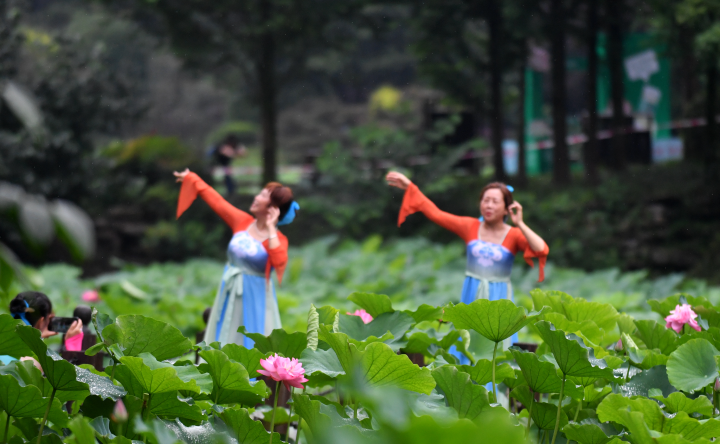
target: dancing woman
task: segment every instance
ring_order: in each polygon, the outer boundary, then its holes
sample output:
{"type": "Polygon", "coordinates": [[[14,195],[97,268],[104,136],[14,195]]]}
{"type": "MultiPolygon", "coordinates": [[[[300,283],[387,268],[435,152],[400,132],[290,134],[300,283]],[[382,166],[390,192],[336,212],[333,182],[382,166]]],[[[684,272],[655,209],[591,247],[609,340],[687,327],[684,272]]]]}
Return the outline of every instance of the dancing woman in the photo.
{"type": "MultiPolygon", "coordinates": [[[[492,300],[505,299],[512,299],[513,293],[510,278],[513,262],[516,254],[521,251],[527,263],[533,267],[533,258],[537,258],[539,263],[539,281],[544,280],[544,268],[549,249],[545,241],[528,227],[523,220],[522,206],[518,202],[514,202],[511,189],[503,183],[496,182],[488,184],[481,190],[479,206],[482,217],[478,219],[453,215],[439,210],[403,173],[391,172],[386,175],[386,180],[389,185],[406,191],[398,219],[398,227],[404,222],[407,216],[420,211],[430,220],[460,236],[465,242],[467,246],[466,276],[462,290],[461,303],[469,304],[480,298],[492,300]],[[504,222],[508,214],[512,220],[514,228],[504,222]]],[[[456,351],[454,355],[464,364],[470,362],[462,355],[456,351]]],[[[517,343],[517,335],[513,335],[512,341],[517,343]]]]}
{"type": "Polygon", "coordinates": [[[291,189],[275,182],[269,183],[254,199],[249,211],[251,215],[231,205],[197,175],[187,170],[173,173],[182,184],[177,211],[178,219],[199,195],[232,229],[233,235],[227,250],[228,261],[225,267],[220,287],[210,314],[204,339],[207,343],[218,341],[223,345],[229,343],[241,344],[248,348],[253,348],[254,342],[237,331],[239,326],[244,326],[248,332],[268,335],[274,330],[282,327],[275,292],[269,275],[274,267],[280,284],[287,261],[288,240],[276,227],[292,222],[299,207],[294,200],[291,189]]]}

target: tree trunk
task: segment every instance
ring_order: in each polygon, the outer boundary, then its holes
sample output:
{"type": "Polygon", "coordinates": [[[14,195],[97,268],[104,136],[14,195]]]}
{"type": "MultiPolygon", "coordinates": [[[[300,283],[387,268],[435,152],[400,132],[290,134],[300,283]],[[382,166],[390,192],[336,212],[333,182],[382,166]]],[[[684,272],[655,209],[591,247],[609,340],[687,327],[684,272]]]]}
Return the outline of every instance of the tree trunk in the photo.
{"type": "Polygon", "coordinates": [[[706,137],[704,151],[704,159],[707,166],[714,165],[716,159],[717,143],[716,139],[717,135],[716,107],[717,93],[717,83],[718,71],[716,61],[711,60],[706,72],[707,79],[706,80],[706,137]]]}
{"type": "Polygon", "coordinates": [[[502,39],[502,28],[503,26],[499,0],[491,0],[488,4],[488,15],[489,37],[491,105],[491,142],[493,149],[493,154],[496,180],[501,181],[506,181],[506,175],[504,167],[502,143],[503,135],[502,79],[502,55],[501,51],[502,39]]]}
{"type": "Polygon", "coordinates": [[[553,94],[552,104],[553,112],[553,133],[554,138],[553,159],[553,181],[559,185],[570,184],[570,168],[568,148],[566,138],[567,134],[566,111],[566,50],[565,46],[566,34],[566,13],[564,0],[551,0],[551,14],[553,21],[551,28],[551,49],[552,57],[551,70],[553,94]]]}
{"type": "Polygon", "coordinates": [[[623,32],[622,28],[623,0],[607,0],[608,32],[608,59],[611,81],[611,96],[613,112],[613,118],[612,122],[613,136],[611,143],[611,166],[617,170],[622,170],[625,166],[625,148],[626,144],[624,114],[623,106],[624,102],[623,73],[623,32]]]}
{"type": "Polygon", "coordinates": [[[598,59],[597,51],[598,29],[598,0],[589,0],[588,5],[588,37],[587,41],[588,61],[588,69],[587,73],[588,79],[588,114],[587,131],[588,141],[585,143],[583,157],[585,170],[588,182],[592,184],[597,183],[598,179],[598,141],[597,137],[598,127],[597,97],[598,59]]]}
{"type": "MultiPolygon", "coordinates": [[[[260,110],[260,115],[262,134],[263,170],[262,179],[264,184],[276,180],[277,160],[277,133],[276,129],[277,121],[276,95],[275,60],[275,44],[274,37],[270,31],[263,35],[261,42],[259,62],[257,67],[259,88],[260,110]]],[[[264,0],[261,5],[264,23],[269,22],[272,16],[270,0],[264,0]]]]}
{"type": "Polygon", "coordinates": [[[527,125],[525,113],[526,113],[526,74],[527,64],[525,63],[526,55],[525,55],[520,69],[519,84],[519,107],[518,140],[518,164],[517,185],[524,188],[527,184],[526,151],[526,125],[527,125]]]}

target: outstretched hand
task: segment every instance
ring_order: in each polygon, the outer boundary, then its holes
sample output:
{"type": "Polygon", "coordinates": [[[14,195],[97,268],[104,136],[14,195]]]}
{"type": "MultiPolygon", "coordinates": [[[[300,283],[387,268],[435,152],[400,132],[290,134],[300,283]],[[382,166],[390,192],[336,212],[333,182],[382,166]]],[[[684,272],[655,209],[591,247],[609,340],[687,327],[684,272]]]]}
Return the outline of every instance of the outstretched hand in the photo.
{"type": "Polygon", "coordinates": [[[179,183],[183,182],[184,178],[190,173],[190,171],[187,167],[184,171],[180,172],[175,171],[174,173],[173,173],[176,178],[176,182],[180,182],[179,183]]]}
{"type": "Polygon", "coordinates": [[[389,172],[386,176],[386,181],[388,184],[390,186],[398,188],[402,190],[406,190],[409,186],[411,182],[406,176],[401,173],[392,171],[394,172],[389,172]]]}
{"type": "Polygon", "coordinates": [[[515,226],[518,227],[523,223],[523,209],[520,203],[515,200],[508,208],[510,215],[512,221],[515,226]]]}
{"type": "Polygon", "coordinates": [[[82,331],[83,325],[82,320],[78,319],[72,323],[65,335],[66,339],[79,335],[82,331]]]}

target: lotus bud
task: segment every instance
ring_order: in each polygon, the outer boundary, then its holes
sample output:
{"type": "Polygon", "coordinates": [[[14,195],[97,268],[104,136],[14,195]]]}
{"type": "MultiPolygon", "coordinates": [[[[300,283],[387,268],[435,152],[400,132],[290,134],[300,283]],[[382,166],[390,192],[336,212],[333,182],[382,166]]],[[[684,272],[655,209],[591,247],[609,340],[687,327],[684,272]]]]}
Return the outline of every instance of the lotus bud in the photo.
{"type": "Polygon", "coordinates": [[[112,419],[116,422],[120,423],[124,423],[128,421],[128,413],[124,404],[122,400],[118,400],[114,407],[112,415],[112,419]]]}
{"type": "Polygon", "coordinates": [[[615,350],[618,351],[622,351],[623,349],[623,344],[621,339],[619,339],[616,344],[615,346],[615,350]]]}
{"type": "Polygon", "coordinates": [[[714,386],[714,391],[716,392],[720,391],[720,378],[716,378],[716,380],[714,386]]]}

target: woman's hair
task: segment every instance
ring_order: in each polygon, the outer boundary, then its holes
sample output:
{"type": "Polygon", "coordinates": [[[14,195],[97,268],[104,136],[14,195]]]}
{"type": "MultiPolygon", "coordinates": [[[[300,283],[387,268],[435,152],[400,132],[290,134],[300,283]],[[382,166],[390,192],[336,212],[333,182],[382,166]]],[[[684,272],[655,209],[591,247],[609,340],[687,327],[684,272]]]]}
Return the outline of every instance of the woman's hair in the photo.
{"type": "Polygon", "coordinates": [[[491,189],[499,189],[502,193],[506,210],[514,201],[514,200],[511,192],[504,183],[498,182],[494,182],[487,185],[481,190],[480,197],[480,202],[484,198],[484,194],[491,189]]]}
{"type": "Polygon", "coordinates": [[[292,189],[277,182],[270,182],[264,187],[270,191],[270,204],[277,207],[280,211],[279,220],[282,220],[289,210],[294,197],[292,189]]]}
{"type": "Polygon", "coordinates": [[[12,316],[16,319],[22,319],[23,314],[31,326],[35,326],[40,318],[46,317],[52,313],[52,304],[49,298],[44,293],[33,291],[27,291],[18,294],[14,299],[10,301],[10,311],[12,316]]]}

